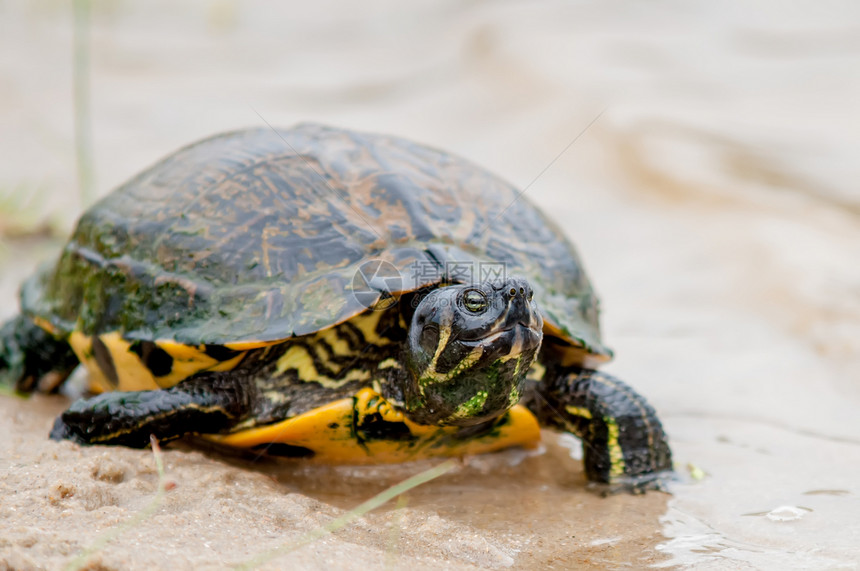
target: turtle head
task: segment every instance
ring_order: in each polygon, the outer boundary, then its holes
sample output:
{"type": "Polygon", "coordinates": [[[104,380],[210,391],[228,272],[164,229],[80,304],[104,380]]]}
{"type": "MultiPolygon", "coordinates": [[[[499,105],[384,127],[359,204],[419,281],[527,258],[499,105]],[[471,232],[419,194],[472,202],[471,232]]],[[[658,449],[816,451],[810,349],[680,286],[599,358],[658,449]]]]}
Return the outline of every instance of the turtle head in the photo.
{"type": "Polygon", "coordinates": [[[403,360],[408,370],[403,396],[405,412],[410,419],[420,424],[471,426],[497,416],[518,402],[529,369],[541,344],[543,322],[533,297],[533,291],[526,280],[517,277],[474,285],[454,285],[437,288],[423,297],[415,309],[409,330],[403,360]]]}

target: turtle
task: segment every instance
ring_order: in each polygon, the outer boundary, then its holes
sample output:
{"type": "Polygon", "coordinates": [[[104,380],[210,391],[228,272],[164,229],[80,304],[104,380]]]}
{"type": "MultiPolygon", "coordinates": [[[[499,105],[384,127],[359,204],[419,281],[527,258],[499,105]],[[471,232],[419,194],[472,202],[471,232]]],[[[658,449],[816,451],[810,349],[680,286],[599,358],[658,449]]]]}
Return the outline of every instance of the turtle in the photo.
{"type": "Polygon", "coordinates": [[[624,382],[595,369],[613,356],[600,336],[598,300],[578,254],[561,229],[509,183],[463,158],[400,138],[311,124],[284,129],[250,128],[212,136],[178,150],[101,199],[84,213],[57,260],[42,266],[20,287],[20,312],[0,328],[0,381],[21,393],[56,392],[80,363],[88,371],[89,391],[57,418],[49,437],[90,445],[149,446],[152,436],[163,443],[186,436],[251,454],[350,464],[382,463],[490,452],[513,446],[536,446],[542,427],[573,434],[582,440],[585,477],[595,486],[636,492],[662,488],[673,468],[668,438],[652,406],[624,382]]]}

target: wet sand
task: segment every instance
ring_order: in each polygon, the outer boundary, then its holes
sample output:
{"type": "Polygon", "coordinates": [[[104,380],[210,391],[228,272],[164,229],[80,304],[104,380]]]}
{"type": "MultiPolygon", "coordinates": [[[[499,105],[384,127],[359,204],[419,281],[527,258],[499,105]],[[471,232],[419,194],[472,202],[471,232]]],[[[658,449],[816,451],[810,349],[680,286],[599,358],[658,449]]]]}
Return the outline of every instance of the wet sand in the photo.
{"type": "MultiPolygon", "coordinates": [[[[58,568],[99,541],[104,534],[124,530],[90,559],[92,568],[117,569],[221,568],[249,561],[326,524],[364,500],[438,462],[425,461],[393,466],[365,467],[325,467],[300,462],[246,461],[178,445],[161,452],[170,489],[153,514],[125,529],[119,526],[146,511],[156,492],[158,477],[152,452],[114,448],[83,448],[66,442],[56,443],[43,438],[57,414],[67,405],[62,397],[38,396],[27,401],[0,400],[0,428],[7,437],[0,446],[3,536],[0,540],[0,562],[13,569],[58,568]]],[[[586,490],[580,463],[550,437],[543,450],[516,450],[465,459],[450,472],[402,496],[399,500],[332,534],[266,564],[262,568],[343,568],[492,569],[512,567],[554,569],[613,566],[633,558],[638,567],[667,559],[654,549],[662,537],[657,519],[666,509],[667,495],[623,496],[606,500],[586,490]]]]}
{"type": "MultiPolygon", "coordinates": [[[[294,7],[223,1],[182,4],[113,2],[94,9],[92,29],[92,126],[97,194],[103,194],[179,146],[213,133],[263,123],[286,125],[307,120],[401,135],[464,155],[515,183],[561,224],[578,246],[603,302],[603,335],[618,357],[606,368],[643,392],[661,413],[684,481],[667,494],[601,499],[585,491],[581,467],[550,433],[540,455],[515,451],[466,459],[455,470],[328,537],[267,564],[265,568],[639,568],[651,566],[776,569],[855,568],[860,558],[860,487],[860,240],[858,174],[860,68],[855,5],[793,2],[751,7],[742,2],[669,4],[603,3],[381,3],[359,7],[343,2],[294,7]]],[[[358,469],[241,462],[186,447],[165,450],[166,473],[175,485],[152,515],[129,529],[118,527],[146,509],[156,492],[157,478],[152,452],[78,447],[45,439],[54,416],[69,403],[61,397],[37,397],[26,402],[0,395],[0,569],[61,568],[105,533],[123,531],[90,559],[90,569],[224,568],[296,539],[431,463],[358,469]]],[[[65,235],[84,206],[77,192],[71,96],[71,17],[64,3],[18,2],[0,9],[0,281],[0,318],[15,313],[14,292],[20,280],[62,246],[47,234],[65,235]]]]}

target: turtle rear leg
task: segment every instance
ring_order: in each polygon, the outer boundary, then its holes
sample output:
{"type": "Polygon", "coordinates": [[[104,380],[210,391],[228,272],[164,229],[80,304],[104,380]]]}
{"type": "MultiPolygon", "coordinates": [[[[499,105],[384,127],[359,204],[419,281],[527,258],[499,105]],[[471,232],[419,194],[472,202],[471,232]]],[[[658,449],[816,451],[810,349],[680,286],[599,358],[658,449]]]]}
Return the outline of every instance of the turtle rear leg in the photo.
{"type": "Polygon", "coordinates": [[[253,384],[248,382],[247,377],[240,371],[206,372],[195,375],[168,389],[133,392],[110,392],[77,401],[58,417],[50,434],[53,440],[68,439],[81,444],[122,445],[135,448],[144,448],[150,444],[150,434],[163,441],[168,441],[193,433],[218,433],[232,426],[247,416],[251,408],[253,384]]]}
{"type": "Polygon", "coordinates": [[[21,393],[28,393],[38,390],[45,392],[55,392],[78,364],[78,359],[65,339],[58,339],[37,325],[29,318],[19,315],[6,322],[0,329],[0,385],[8,386],[21,393]]]}

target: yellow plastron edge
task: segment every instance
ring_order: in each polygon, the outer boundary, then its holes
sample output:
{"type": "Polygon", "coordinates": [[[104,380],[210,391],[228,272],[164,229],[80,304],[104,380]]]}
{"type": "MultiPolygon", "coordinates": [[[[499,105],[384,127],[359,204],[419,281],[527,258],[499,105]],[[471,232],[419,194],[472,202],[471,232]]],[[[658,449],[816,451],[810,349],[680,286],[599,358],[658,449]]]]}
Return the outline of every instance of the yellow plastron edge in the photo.
{"type": "Polygon", "coordinates": [[[253,428],[226,435],[204,435],[204,437],[219,444],[242,448],[258,448],[262,453],[266,444],[275,443],[305,448],[313,452],[312,461],[334,464],[367,464],[394,463],[440,456],[459,456],[486,453],[514,446],[535,447],[540,438],[540,430],[536,418],[523,406],[517,405],[497,420],[493,428],[480,436],[464,439],[455,437],[460,428],[417,425],[410,421],[373,390],[366,387],[353,397],[338,400],[295,417],[270,425],[253,428]]]}
{"type": "Polygon", "coordinates": [[[117,377],[117,386],[113,385],[105,376],[93,354],[93,338],[78,331],[73,331],[69,337],[69,343],[81,362],[85,365],[90,375],[90,390],[97,393],[115,390],[122,391],[136,391],[155,390],[173,386],[196,373],[204,371],[225,371],[234,369],[243,357],[241,353],[226,361],[219,361],[205,353],[205,345],[195,346],[187,345],[170,340],[156,340],[155,344],[172,358],[172,367],[169,373],[160,377],[155,377],[138,355],[131,351],[132,342],[123,338],[119,332],[108,332],[98,336],[110,354],[117,377]]]}

